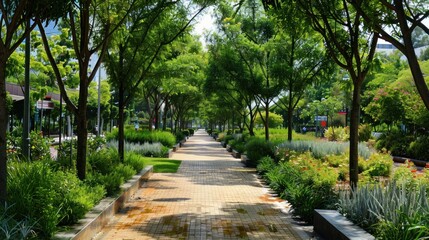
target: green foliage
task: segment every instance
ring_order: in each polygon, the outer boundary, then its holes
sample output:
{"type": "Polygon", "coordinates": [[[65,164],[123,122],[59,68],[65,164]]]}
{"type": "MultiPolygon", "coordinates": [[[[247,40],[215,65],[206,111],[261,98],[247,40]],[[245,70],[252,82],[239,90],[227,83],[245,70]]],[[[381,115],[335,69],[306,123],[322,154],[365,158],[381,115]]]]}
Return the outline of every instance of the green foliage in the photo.
{"type": "Polygon", "coordinates": [[[378,151],[382,151],[383,149],[389,151],[392,155],[397,156],[405,156],[407,153],[407,149],[410,143],[411,143],[411,139],[403,132],[398,130],[395,130],[390,132],[382,134],[378,139],[375,146],[378,151]]]}
{"type": "Polygon", "coordinates": [[[188,129],[188,130],[190,134],[190,136],[193,136],[195,132],[195,130],[191,128],[188,129]]]}
{"type": "Polygon", "coordinates": [[[115,165],[119,163],[119,157],[118,153],[116,149],[110,148],[104,148],[97,152],[88,155],[87,160],[91,167],[91,170],[99,173],[104,175],[105,174],[109,174],[113,169],[115,165]]]}
{"type": "Polygon", "coordinates": [[[292,205],[293,213],[308,222],[312,222],[313,216],[313,212],[315,208],[333,208],[336,201],[336,194],[332,191],[338,177],[338,175],[334,169],[322,166],[321,162],[313,158],[308,152],[304,154],[294,155],[287,161],[280,162],[276,165],[268,161],[268,158],[264,158],[262,162],[258,165],[258,171],[260,168],[264,179],[266,179],[272,189],[279,193],[281,197],[286,199],[292,205]]]}
{"type": "Polygon", "coordinates": [[[365,125],[360,125],[359,128],[358,132],[359,140],[360,142],[364,142],[368,141],[371,137],[372,130],[370,125],[364,124],[365,125]]]}
{"type": "MultiPolygon", "coordinates": [[[[146,142],[142,144],[137,144],[133,143],[125,142],[125,147],[124,147],[126,152],[134,152],[139,154],[143,156],[154,157],[161,157],[165,156],[168,152],[168,148],[164,147],[161,143],[150,143],[146,142]]],[[[117,141],[112,140],[107,143],[107,147],[117,149],[118,143],[117,141]]]]}
{"type": "Polygon", "coordinates": [[[124,158],[125,165],[126,164],[130,166],[134,169],[137,174],[139,172],[144,168],[145,164],[144,157],[143,157],[139,154],[132,151],[126,151],[124,158]]]}
{"type": "Polygon", "coordinates": [[[30,138],[31,156],[31,160],[34,161],[46,160],[50,160],[51,156],[50,155],[50,139],[46,138],[44,138],[42,134],[35,131],[31,131],[33,132],[30,132],[30,138]]]}
{"type": "Polygon", "coordinates": [[[105,143],[106,145],[106,139],[103,137],[91,137],[93,138],[88,138],[88,152],[91,153],[96,151],[100,149],[105,143]]]}
{"type": "MultiPolygon", "coordinates": [[[[137,130],[137,131],[132,128],[126,129],[124,131],[125,140],[132,143],[143,143],[147,142],[150,143],[154,143],[158,142],[167,147],[172,148],[176,141],[175,137],[172,133],[168,132],[158,131],[143,131],[137,130]]],[[[118,140],[118,130],[116,129],[110,133],[106,135],[106,141],[118,140]]],[[[178,134],[183,135],[183,133],[175,133],[177,138],[178,134]]],[[[181,140],[184,138],[180,139],[181,140]]]]}
{"type": "MultiPolygon", "coordinates": [[[[312,155],[316,158],[321,159],[325,156],[330,155],[340,155],[348,151],[349,144],[348,142],[340,143],[334,142],[312,141],[293,141],[291,142],[284,142],[277,147],[280,149],[285,148],[291,150],[302,153],[307,151],[311,151],[312,155]]],[[[359,145],[359,156],[360,156],[366,159],[371,155],[371,151],[365,144],[361,143],[359,145]]]]}
{"type": "Polygon", "coordinates": [[[377,176],[389,177],[392,171],[393,166],[393,162],[391,156],[387,154],[372,154],[368,160],[366,160],[366,169],[363,173],[363,174],[367,174],[372,177],[377,176]]]}
{"type": "Polygon", "coordinates": [[[179,131],[176,131],[174,134],[175,139],[175,143],[178,143],[184,139],[185,139],[185,134],[184,136],[183,132],[179,131]]]}
{"type": "MultiPolygon", "coordinates": [[[[269,113],[268,124],[269,128],[277,128],[282,126],[284,121],[282,116],[273,112],[271,112],[269,113]]],[[[262,127],[264,127],[264,122],[260,115],[257,115],[255,122],[255,124],[257,124],[261,126],[262,127]]]]}
{"type": "Polygon", "coordinates": [[[428,149],[429,143],[429,136],[420,136],[415,139],[415,140],[411,142],[407,150],[408,156],[418,159],[425,160],[429,161],[429,153],[428,149]]]}
{"type": "Polygon", "coordinates": [[[393,131],[382,134],[375,144],[376,149],[380,151],[388,151],[394,156],[400,156],[412,158],[425,160],[429,159],[429,154],[427,150],[427,146],[429,143],[429,137],[422,135],[408,135],[403,132],[399,130],[393,130],[393,131]]]}
{"type": "Polygon", "coordinates": [[[429,201],[425,187],[411,190],[403,184],[399,187],[395,182],[384,187],[379,185],[371,186],[363,186],[352,192],[344,192],[340,193],[339,209],[347,218],[370,231],[374,234],[376,238],[385,239],[416,239],[429,236],[429,229],[427,228],[429,219],[429,201]]]}
{"type": "Polygon", "coordinates": [[[267,156],[262,158],[257,166],[257,171],[259,175],[263,176],[268,172],[274,168],[276,167],[276,165],[273,159],[267,156]]]}
{"type": "Polygon", "coordinates": [[[274,158],[274,145],[270,142],[264,141],[266,140],[255,138],[253,138],[248,141],[247,142],[245,146],[245,151],[247,156],[249,160],[245,162],[248,167],[255,167],[257,166],[260,159],[266,156],[268,156],[272,158],[274,158]]]}
{"type": "Polygon", "coordinates": [[[349,130],[346,126],[346,128],[340,127],[329,127],[327,131],[326,130],[325,135],[329,141],[348,141],[349,139],[349,130]]]}
{"type": "Polygon", "coordinates": [[[9,175],[8,181],[9,203],[15,214],[16,221],[21,221],[27,218],[41,238],[49,238],[57,229],[57,225],[74,223],[80,218],[104,196],[104,188],[97,186],[90,187],[81,183],[74,173],[70,172],[56,171],[52,170],[49,162],[41,161],[31,163],[25,162],[20,163],[16,162],[11,162],[8,169],[9,175]]]}
{"type": "Polygon", "coordinates": [[[29,239],[36,237],[36,234],[33,229],[34,227],[34,223],[31,223],[29,219],[25,219],[18,221],[15,219],[16,215],[12,212],[11,207],[6,204],[0,208],[0,238],[5,240],[20,239],[29,239]]]}
{"type": "Polygon", "coordinates": [[[190,135],[190,134],[189,130],[183,130],[182,132],[184,136],[189,137],[190,135]]]}

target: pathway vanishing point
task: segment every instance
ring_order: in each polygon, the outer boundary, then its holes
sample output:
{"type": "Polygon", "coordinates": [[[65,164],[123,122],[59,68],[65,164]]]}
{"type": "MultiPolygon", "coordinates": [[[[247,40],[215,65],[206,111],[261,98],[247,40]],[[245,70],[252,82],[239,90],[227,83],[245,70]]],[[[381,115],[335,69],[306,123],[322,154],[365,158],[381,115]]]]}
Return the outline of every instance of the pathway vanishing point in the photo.
{"type": "Polygon", "coordinates": [[[155,173],[145,185],[144,187],[139,189],[126,205],[94,239],[101,240],[178,239],[301,239],[302,234],[297,233],[290,222],[290,216],[282,212],[287,204],[280,199],[271,197],[268,189],[263,187],[256,176],[255,169],[245,168],[239,159],[235,159],[203,130],[199,130],[186,142],[184,147],[174,153],[172,159],[183,160],[178,172],[173,174],[155,173]]]}

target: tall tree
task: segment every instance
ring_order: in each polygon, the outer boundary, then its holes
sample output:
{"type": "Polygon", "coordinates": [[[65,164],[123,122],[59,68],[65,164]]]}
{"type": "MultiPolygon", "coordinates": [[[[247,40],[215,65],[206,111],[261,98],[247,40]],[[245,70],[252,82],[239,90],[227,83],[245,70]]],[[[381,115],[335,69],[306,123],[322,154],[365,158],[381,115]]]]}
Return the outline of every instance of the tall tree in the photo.
{"type": "Polygon", "coordinates": [[[0,25],[1,29],[0,34],[0,202],[6,201],[7,195],[7,165],[6,142],[6,136],[8,116],[6,90],[6,70],[10,56],[18,47],[28,35],[36,26],[35,21],[30,22],[31,19],[43,22],[49,20],[57,20],[63,15],[64,11],[69,5],[71,1],[63,0],[59,1],[45,0],[36,1],[24,0],[2,0],[0,3],[0,25]]]}
{"type": "Polygon", "coordinates": [[[272,54],[276,61],[273,62],[272,69],[273,75],[278,78],[284,83],[283,97],[280,97],[276,103],[278,107],[287,112],[288,140],[292,141],[293,121],[294,111],[309,86],[319,79],[323,79],[326,75],[332,73],[330,61],[328,61],[329,57],[324,51],[322,39],[318,36],[306,22],[305,17],[302,12],[296,11],[296,2],[291,2],[281,8],[281,11],[274,11],[279,27],[283,30],[276,36],[277,40],[272,42],[272,49],[276,50],[272,54]]]}
{"type": "Polygon", "coordinates": [[[429,35],[429,27],[425,25],[423,21],[429,18],[429,2],[426,0],[395,0],[391,1],[383,0],[378,1],[362,0],[349,0],[365,21],[366,25],[379,34],[381,38],[391,43],[406,56],[417,89],[427,109],[429,110],[429,89],[425,82],[424,77],[418,58],[414,49],[415,45],[414,37],[418,32],[422,31],[429,35]]]}
{"type": "Polygon", "coordinates": [[[77,105],[73,103],[65,89],[63,80],[63,76],[56,61],[57,57],[49,44],[44,27],[41,21],[37,21],[47,55],[52,67],[59,87],[67,107],[75,116],[77,124],[77,155],[76,164],[77,174],[80,179],[85,179],[86,175],[86,166],[87,144],[88,131],[87,126],[88,90],[90,84],[94,78],[102,62],[103,57],[107,49],[109,40],[111,36],[123,23],[130,10],[134,8],[134,5],[137,0],[122,1],[116,1],[116,5],[111,1],[79,0],[67,9],[67,18],[63,18],[69,26],[74,50],[79,67],[79,97],[77,105]],[[98,55],[96,62],[91,71],[90,67],[91,59],[96,59],[98,55]]]}
{"type": "Polygon", "coordinates": [[[191,2],[184,3],[177,1],[162,0],[164,1],[140,1],[125,20],[127,22],[114,36],[111,47],[107,54],[107,66],[109,75],[111,76],[112,86],[116,87],[118,94],[119,119],[118,120],[119,135],[118,148],[120,159],[123,160],[124,152],[124,111],[126,106],[133,98],[139,86],[148,80],[153,63],[159,60],[159,55],[162,51],[164,47],[170,44],[175,40],[184,32],[188,30],[188,27],[196,16],[207,7],[207,3],[203,2],[201,6],[188,19],[189,13],[188,9],[193,9],[191,2]]]}
{"type": "Polygon", "coordinates": [[[372,60],[373,60],[378,39],[378,34],[375,34],[363,26],[363,18],[361,13],[354,10],[350,3],[345,0],[337,0],[333,1],[323,0],[279,0],[272,4],[271,1],[264,1],[269,5],[276,6],[278,9],[296,2],[299,8],[307,17],[313,29],[320,33],[324,39],[324,43],[330,55],[334,62],[347,71],[353,84],[353,96],[351,113],[350,134],[350,149],[349,158],[350,184],[352,188],[357,187],[358,181],[358,130],[360,118],[360,105],[362,85],[371,67],[372,60]]]}

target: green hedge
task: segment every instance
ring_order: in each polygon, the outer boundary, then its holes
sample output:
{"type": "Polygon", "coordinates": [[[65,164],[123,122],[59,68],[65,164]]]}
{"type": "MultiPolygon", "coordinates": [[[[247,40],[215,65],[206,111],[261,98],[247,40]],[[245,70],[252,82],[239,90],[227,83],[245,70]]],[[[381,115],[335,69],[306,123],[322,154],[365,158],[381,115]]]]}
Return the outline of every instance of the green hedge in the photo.
{"type": "MultiPolygon", "coordinates": [[[[136,143],[142,143],[146,142],[150,143],[154,143],[158,142],[165,146],[169,148],[172,148],[176,142],[175,136],[171,133],[170,132],[158,131],[145,131],[130,129],[125,129],[124,133],[125,139],[127,142],[136,143]]],[[[107,134],[106,135],[106,139],[107,141],[114,140],[118,140],[118,129],[114,129],[111,133],[107,134]]]]}

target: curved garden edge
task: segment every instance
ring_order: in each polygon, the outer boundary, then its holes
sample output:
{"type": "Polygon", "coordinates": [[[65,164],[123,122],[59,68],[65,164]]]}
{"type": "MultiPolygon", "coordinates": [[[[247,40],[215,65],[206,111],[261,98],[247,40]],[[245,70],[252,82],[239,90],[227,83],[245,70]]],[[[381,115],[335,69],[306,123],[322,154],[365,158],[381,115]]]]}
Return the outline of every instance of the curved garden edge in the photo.
{"type": "Polygon", "coordinates": [[[150,165],[144,168],[140,173],[135,175],[120,187],[122,194],[115,198],[110,197],[102,199],[98,205],[97,205],[89,212],[76,224],[72,226],[70,231],[58,233],[52,238],[58,240],[67,240],[71,239],[76,240],[80,240],[91,239],[95,235],[108,223],[110,219],[119,209],[123,207],[125,203],[139,188],[143,184],[153,175],[153,166],[150,165]]]}

